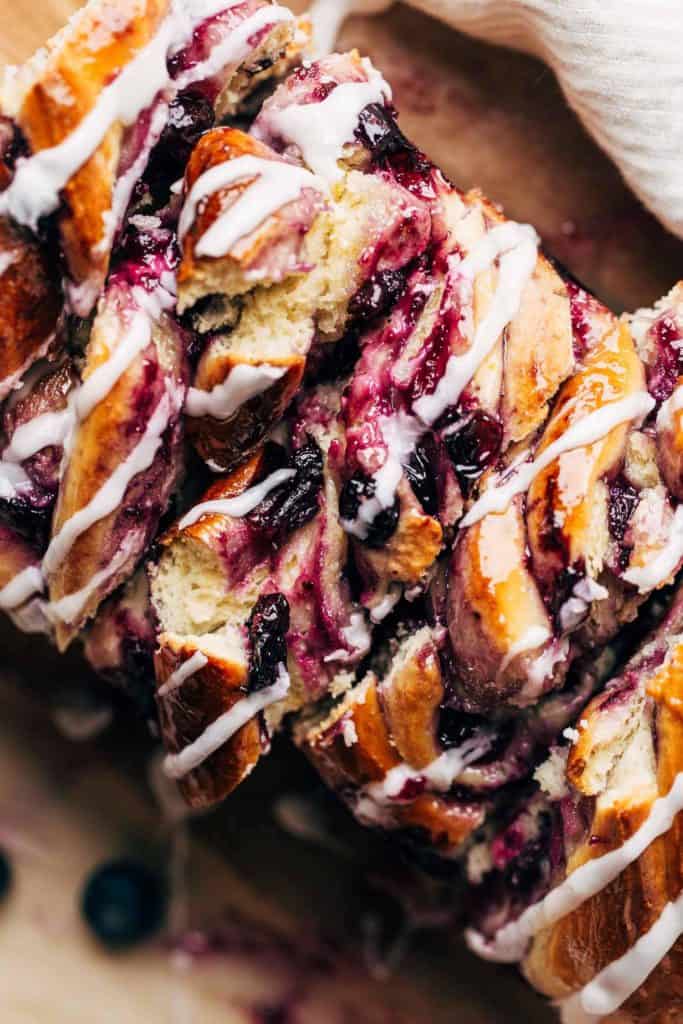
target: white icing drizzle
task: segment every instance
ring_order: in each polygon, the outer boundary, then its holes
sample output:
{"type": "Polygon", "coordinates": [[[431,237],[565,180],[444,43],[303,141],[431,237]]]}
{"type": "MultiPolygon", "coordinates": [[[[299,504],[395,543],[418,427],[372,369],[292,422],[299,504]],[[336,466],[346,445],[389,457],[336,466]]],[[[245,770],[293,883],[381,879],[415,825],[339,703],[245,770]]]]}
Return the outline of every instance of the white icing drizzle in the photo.
{"type": "Polygon", "coordinates": [[[382,600],[370,609],[370,617],[372,622],[377,624],[383,621],[390,613],[401,598],[404,589],[399,585],[391,585],[382,600]]]}
{"type": "Polygon", "coordinates": [[[363,789],[364,796],[381,805],[394,802],[399,799],[407,782],[423,780],[428,790],[447,793],[467,765],[478,759],[489,749],[490,739],[485,736],[474,736],[459,747],[447,750],[424,768],[417,769],[404,762],[389,770],[382,780],[366,784],[363,789]]]}
{"type": "Polygon", "coordinates": [[[16,628],[27,634],[44,634],[50,636],[52,631],[52,626],[46,614],[44,601],[39,598],[35,597],[16,609],[9,610],[7,613],[16,628]]]}
{"type": "Polygon", "coordinates": [[[157,690],[157,697],[163,698],[178,688],[189,678],[194,675],[207,664],[209,659],[202,652],[198,650],[181,664],[169,677],[165,683],[157,690]]]}
{"type": "MultiPolygon", "coordinates": [[[[180,91],[197,82],[210,79],[227,68],[239,64],[248,56],[252,48],[249,40],[262,29],[281,23],[294,21],[294,15],[285,7],[274,3],[256,11],[242,23],[234,28],[226,38],[212,49],[207,59],[186,71],[174,83],[176,89],[180,91]]],[[[230,7],[235,5],[230,3],[224,6],[230,7]]]]}
{"type": "Polygon", "coordinates": [[[609,965],[581,990],[559,1003],[563,1024],[595,1024],[604,1017],[613,1013],[633,994],[659,964],[683,933],[683,892],[676,900],[668,903],[654,925],[621,957],[609,965]]]}
{"type": "Polygon", "coordinates": [[[7,500],[13,499],[26,486],[30,486],[31,480],[19,465],[6,461],[0,460],[0,498],[7,500]]]}
{"type": "Polygon", "coordinates": [[[619,424],[645,417],[654,406],[654,401],[647,392],[642,391],[608,404],[592,412],[568,428],[563,435],[553,442],[534,460],[519,465],[507,482],[492,486],[477,500],[462,521],[463,528],[473,525],[489,514],[504,512],[515,496],[528,490],[535,477],[565,452],[590,445],[600,440],[619,424]]]}
{"type": "Polygon", "coordinates": [[[90,501],[66,521],[50,542],[43,561],[45,573],[53,573],[63,561],[77,539],[95,523],[112,513],[121,502],[129,485],[135,476],[149,468],[161,444],[162,436],[168,425],[171,412],[171,399],[168,390],[162,397],[149,421],[142,438],[126,458],[115,470],[90,501]]]}
{"type": "Polygon", "coordinates": [[[581,865],[541,900],[524,911],[520,917],[501,928],[490,942],[473,930],[466,931],[466,939],[471,948],[480,955],[497,962],[515,962],[523,957],[529,941],[541,931],[550,927],[601,891],[639,858],[655,839],[669,831],[677,814],[683,811],[683,771],[677,776],[669,792],[655,800],[644,823],[618,848],[581,865]]]}
{"type": "Polygon", "coordinates": [[[216,514],[239,518],[244,517],[255,508],[272,490],[293,477],[296,470],[283,468],[275,471],[260,483],[246,490],[236,497],[224,499],[218,499],[200,503],[188,512],[179,523],[179,529],[184,529],[195,523],[203,516],[209,514],[216,514]]]}
{"type": "Polygon", "coordinates": [[[110,580],[126,561],[128,554],[128,549],[124,546],[113,560],[102,569],[92,575],[88,582],[81,588],[57,600],[51,601],[45,605],[45,613],[48,619],[54,624],[58,623],[71,624],[76,622],[91,596],[105,583],[110,580]]]}
{"type": "Polygon", "coordinates": [[[273,685],[251,693],[240,699],[226,712],[209,725],[197,739],[177,754],[167,755],[163,763],[163,771],[170,778],[181,779],[194,770],[219,749],[240,729],[267,707],[281,700],[287,695],[290,685],[289,676],[284,666],[280,666],[278,678],[273,685]]]}
{"type": "Polygon", "coordinates": [[[0,590],[0,609],[7,611],[16,609],[26,601],[30,596],[43,590],[44,584],[42,572],[38,566],[30,565],[19,572],[4,586],[0,590]]]}
{"type": "Polygon", "coordinates": [[[663,548],[659,550],[649,562],[643,566],[637,566],[629,569],[622,575],[625,581],[637,587],[640,593],[646,593],[670,579],[676,571],[683,556],[683,504],[676,508],[668,534],[667,542],[663,548]]]}
{"type": "Polygon", "coordinates": [[[390,416],[382,416],[379,421],[379,426],[386,448],[385,464],[373,475],[375,490],[372,497],[362,502],[355,520],[342,520],[342,526],[346,532],[362,540],[367,537],[369,527],[379,513],[384,509],[390,508],[394,503],[396,491],[403,474],[403,466],[408,462],[417,442],[424,431],[423,426],[414,418],[402,411],[390,416]]]}
{"type": "Polygon", "coordinates": [[[572,591],[572,596],[565,601],[559,610],[559,621],[562,632],[566,633],[574,630],[586,616],[592,602],[604,600],[609,597],[609,591],[590,577],[585,577],[576,583],[572,591]]]}
{"type": "Polygon", "coordinates": [[[180,216],[178,232],[181,240],[185,237],[195,220],[199,206],[210,196],[221,190],[242,182],[249,182],[237,200],[217,218],[196,243],[194,251],[197,256],[220,258],[230,252],[239,240],[251,234],[269,217],[299,196],[305,187],[321,192],[326,191],[326,184],[304,168],[277,160],[266,159],[252,155],[244,155],[212,167],[200,176],[190,190],[180,216]]]}
{"type": "Polygon", "coordinates": [[[414,411],[427,424],[433,424],[446,409],[457,404],[462,393],[492,350],[503,331],[518,313],[524,290],[536,266],[539,240],[535,230],[529,225],[508,221],[493,228],[482,237],[469,255],[455,267],[455,272],[469,297],[476,276],[490,267],[499,259],[498,279],[490,307],[477,327],[470,347],[461,355],[451,355],[443,375],[432,394],[422,396],[414,405],[414,411]]]}
{"type": "Polygon", "coordinates": [[[339,83],[325,99],[317,103],[295,104],[269,113],[268,117],[274,131],[285,141],[298,147],[305,163],[317,174],[331,182],[339,180],[343,174],[338,165],[345,145],[353,141],[361,111],[369,104],[390,101],[392,97],[391,89],[368,59],[364,58],[362,62],[368,81],[339,83]]]}
{"type": "Polygon", "coordinates": [[[668,399],[662,404],[657,415],[656,424],[658,431],[671,430],[674,428],[673,416],[683,408],[683,385],[679,385],[668,399]]]}
{"type": "Polygon", "coordinates": [[[278,367],[266,363],[260,365],[240,364],[233,367],[225,380],[208,392],[194,387],[189,388],[185,405],[185,413],[192,417],[208,416],[221,421],[228,420],[247,402],[266,391],[287,373],[288,367],[278,367]]]}
{"type": "Polygon", "coordinates": [[[343,521],[344,530],[362,540],[367,537],[368,527],[379,513],[393,504],[405,462],[409,459],[420,436],[449,407],[455,405],[507,325],[518,312],[524,289],[535,268],[539,239],[532,227],[510,221],[495,227],[483,236],[469,255],[456,266],[454,273],[470,299],[474,278],[499,259],[498,282],[490,308],[477,328],[471,346],[463,355],[450,357],[443,376],[432,394],[423,396],[414,403],[413,409],[419,419],[400,412],[391,417],[382,417],[380,425],[387,449],[386,462],[374,476],[375,495],[362,503],[356,521],[343,521]]]}
{"type": "Polygon", "coordinates": [[[129,330],[124,337],[111,352],[107,359],[92,372],[74,394],[75,410],[79,420],[85,420],[97,405],[106,397],[140,352],[144,350],[151,342],[151,324],[147,314],[139,311],[134,314],[129,330]]]}
{"type": "Polygon", "coordinates": [[[529,627],[521,637],[514,643],[510,646],[499,667],[498,672],[498,677],[502,676],[513,660],[519,655],[536,649],[552,638],[552,631],[547,627],[538,625],[529,627]]]}
{"type": "Polygon", "coordinates": [[[3,453],[3,460],[13,463],[18,464],[31,457],[46,447],[53,445],[62,445],[69,432],[72,422],[72,414],[69,408],[56,412],[47,412],[39,415],[27,422],[21,424],[14,430],[10,443],[3,453]]]}

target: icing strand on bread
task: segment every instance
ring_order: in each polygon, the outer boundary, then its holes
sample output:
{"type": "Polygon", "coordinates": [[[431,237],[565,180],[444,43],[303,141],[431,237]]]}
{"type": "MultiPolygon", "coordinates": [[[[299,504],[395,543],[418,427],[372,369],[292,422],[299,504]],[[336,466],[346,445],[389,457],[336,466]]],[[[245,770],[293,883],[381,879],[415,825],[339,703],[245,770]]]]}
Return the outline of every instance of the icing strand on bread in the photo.
{"type": "Polygon", "coordinates": [[[150,419],[141,440],[96,493],[92,499],[65,522],[51,540],[43,560],[43,566],[46,573],[53,573],[62,563],[78,538],[93,525],[113,512],[120,504],[130,483],[137,475],[150,467],[161,444],[163,435],[168,425],[172,408],[171,396],[167,388],[150,419]]]}
{"type": "Polygon", "coordinates": [[[462,526],[467,527],[475,524],[488,515],[504,512],[515,496],[526,492],[537,475],[564,453],[596,443],[616,427],[625,422],[641,420],[654,408],[655,400],[643,390],[595,410],[567,429],[564,434],[545,448],[539,456],[532,461],[514,467],[512,474],[506,482],[489,487],[470,509],[462,521],[462,526]]]}
{"type": "Polygon", "coordinates": [[[187,659],[171,674],[167,680],[157,691],[157,697],[164,697],[180,687],[186,680],[194,675],[204,667],[208,662],[208,658],[201,651],[197,651],[187,659]]]}
{"type": "Polygon", "coordinates": [[[669,530],[666,544],[643,566],[635,566],[624,572],[623,579],[637,587],[640,593],[646,593],[670,579],[676,571],[683,556],[683,505],[679,505],[676,509],[669,530]]]}
{"type": "Polygon", "coordinates": [[[42,591],[44,584],[42,572],[38,566],[32,565],[22,570],[0,589],[0,609],[6,611],[15,610],[25,603],[32,595],[42,591]]]}
{"type": "Polygon", "coordinates": [[[130,327],[123,338],[112,350],[106,360],[95,368],[74,393],[74,401],[75,411],[79,420],[85,420],[100,402],[104,400],[135,359],[152,341],[152,327],[148,316],[141,312],[135,312],[130,327]]]}
{"type": "Polygon", "coordinates": [[[396,492],[404,471],[403,467],[408,463],[418,441],[424,432],[424,427],[420,422],[403,411],[399,411],[395,415],[382,417],[379,422],[379,428],[386,447],[385,461],[378,471],[373,474],[374,494],[362,502],[354,520],[342,519],[342,526],[346,532],[362,540],[367,537],[369,528],[375,519],[383,510],[391,507],[395,500],[396,492]]]}
{"type": "Polygon", "coordinates": [[[530,940],[541,931],[550,927],[582,905],[586,901],[600,892],[640,857],[653,841],[670,830],[676,815],[683,811],[683,773],[679,773],[667,794],[655,800],[645,821],[619,848],[592,859],[576,868],[563,882],[551,890],[542,900],[526,909],[519,918],[500,929],[490,942],[472,929],[466,933],[468,944],[479,955],[497,962],[516,962],[523,957],[530,940]]]}
{"type": "Polygon", "coordinates": [[[482,756],[490,749],[491,743],[490,736],[478,735],[468,740],[459,747],[447,750],[421,769],[417,769],[405,762],[397,765],[388,771],[384,779],[366,784],[362,792],[364,796],[381,805],[391,804],[401,799],[401,794],[409,783],[419,782],[424,784],[429,791],[448,792],[464,769],[482,756]]]}
{"type": "Polygon", "coordinates": [[[644,982],[664,958],[683,933],[683,892],[676,900],[668,903],[655,923],[623,956],[609,965],[581,990],[558,1003],[563,1024],[596,1024],[605,1017],[617,1011],[644,982]]]}
{"type": "Polygon", "coordinates": [[[192,743],[183,749],[180,753],[166,756],[163,763],[164,773],[170,778],[181,779],[197,768],[213,754],[228,742],[234,734],[242,728],[255,716],[271,705],[283,699],[287,695],[290,685],[289,676],[284,666],[280,666],[278,678],[273,685],[251,693],[241,698],[226,712],[220,716],[192,743]]]}
{"type": "Polygon", "coordinates": [[[326,192],[326,183],[302,167],[275,160],[264,159],[251,155],[244,155],[210,168],[199,177],[190,190],[181,213],[178,232],[181,242],[194,223],[198,208],[208,197],[223,189],[246,182],[246,187],[234,203],[214,221],[194,245],[194,256],[218,258],[230,253],[237,242],[253,233],[267,218],[298,197],[305,188],[326,192]]]}
{"type": "Polygon", "coordinates": [[[367,58],[363,58],[362,64],[367,76],[367,81],[338,83],[323,100],[299,105],[293,105],[269,112],[268,116],[271,130],[286,142],[297,146],[305,163],[317,174],[331,182],[339,181],[344,174],[337,164],[347,144],[352,143],[362,110],[370,104],[391,102],[392,94],[390,87],[367,58]]]}
{"type": "Polygon", "coordinates": [[[46,447],[54,445],[62,445],[72,427],[73,417],[71,409],[67,408],[57,412],[45,412],[24,423],[17,426],[12,435],[11,441],[3,453],[3,460],[13,463],[18,464],[31,457],[46,447]]]}
{"type": "Polygon", "coordinates": [[[229,66],[241,64],[253,49],[253,37],[277,24],[294,21],[294,16],[288,8],[273,3],[259,9],[231,32],[229,36],[213,48],[209,57],[182,74],[174,83],[175,88],[181,91],[198,82],[210,79],[229,66]]]}
{"type": "Polygon", "coordinates": [[[83,587],[57,600],[45,604],[45,613],[48,619],[54,624],[59,623],[70,624],[76,621],[93,593],[97,591],[99,587],[117,573],[128,557],[128,551],[124,545],[116,557],[104,568],[95,573],[83,587]]]}
{"type": "Polygon", "coordinates": [[[498,262],[498,276],[494,294],[487,313],[477,326],[471,345],[463,354],[450,356],[444,373],[433,393],[423,396],[414,403],[414,412],[427,424],[432,425],[449,408],[457,404],[463,392],[493,349],[504,330],[519,312],[524,290],[534,272],[538,255],[538,235],[530,225],[508,221],[489,230],[466,257],[451,270],[462,290],[471,302],[475,278],[498,262]]]}
{"type": "Polygon", "coordinates": [[[209,514],[225,515],[234,518],[240,518],[245,516],[255,508],[272,490],[293,477],[297,472],[293,469],[283,468],[275,471],[263,481],[244,491],[236,497],[224,499],[219,499],[200,503],[188,512],[179,523],[179,529],[182,530],[194,524],[203,516],[209,514]]]}
{"type": "Polygon", "coordinates": [[[287,373],[288,367],[280,367],[265,363],[257,366],[246,364],[237,365],[232,368],[226,380],[207,391],[193,387],[188,390],[185,406],[185,413],[192,417],[210,416],[215,419],[223,421],[229,419],[247,402],[266,391],[287,373]]]}

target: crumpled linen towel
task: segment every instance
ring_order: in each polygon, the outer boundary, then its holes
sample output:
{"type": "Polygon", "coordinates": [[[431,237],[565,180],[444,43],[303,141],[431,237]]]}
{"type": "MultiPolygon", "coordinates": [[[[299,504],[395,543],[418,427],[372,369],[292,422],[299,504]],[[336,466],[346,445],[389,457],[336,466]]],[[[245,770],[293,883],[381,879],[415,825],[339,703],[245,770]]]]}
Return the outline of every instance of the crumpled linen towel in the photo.
{"type": "MultiPolygon", "coordinates": [[[[543,59],[555,72],[566,98],[595,140],[617,165],[627,183],[647,207],[674,233],[683,238],[683,0],[406,0],[411,4],[460,30],[487,41],[516,48],[543,59]]],[[[391,7],[391,0],[317,0],[312,9],[316,26],[320,25],[319,46],[332,47],[335,34],[346,15],[352,13],[376,13],[391,7]]]]}

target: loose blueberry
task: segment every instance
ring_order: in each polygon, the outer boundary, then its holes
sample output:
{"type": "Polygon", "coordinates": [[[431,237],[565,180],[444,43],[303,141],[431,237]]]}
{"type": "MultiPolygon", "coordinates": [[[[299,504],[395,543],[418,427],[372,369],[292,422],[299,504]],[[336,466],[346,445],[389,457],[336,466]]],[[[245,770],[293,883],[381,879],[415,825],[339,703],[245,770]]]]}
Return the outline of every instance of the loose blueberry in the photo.
{"type": "Polygon", "coordinates": [[[259,598],[251,614],[248,624],[248,631],[251,649],[249,665],[248,687],[251,692],[271,686],[276,682],[280,667],[286,663],[287,655],[286,634],[289,628],[290,614],[287,599],[281,593],[270,593],[259,598]]]}
{"type": "MultiPolygon", "coordinates": [[[[373,480],[358,472],[346,482],[341,492],[339,505],[341,519],[353,523],[357,518],[362,502],[373,497],[375,490],[375,484],[373,480]]],[[[368,526],[367,535],[364,542],[370,548],[378,549],[384,546],[396,530],[400,513],[400,503],[397,497],[392,506],[379,512],[368,526]]]]}
{"type": "Polygon", "coordinates": [[[82,913],[93,934],[107,947],[114,950],[127,949],[139,943],[158,930],[164,920],[166,905],[165,888],[157,875],[144,865],[127,859],[121,859],[106,863],[97,868],[87,880],[82,897],[82,913]]]}
{"type": "Polygon", "coordinates": [[[0,899],[5,897],[11,885],[12,877],[12,872],[10,862],[8,857],[4,851],[0,850],[0,899]]]}

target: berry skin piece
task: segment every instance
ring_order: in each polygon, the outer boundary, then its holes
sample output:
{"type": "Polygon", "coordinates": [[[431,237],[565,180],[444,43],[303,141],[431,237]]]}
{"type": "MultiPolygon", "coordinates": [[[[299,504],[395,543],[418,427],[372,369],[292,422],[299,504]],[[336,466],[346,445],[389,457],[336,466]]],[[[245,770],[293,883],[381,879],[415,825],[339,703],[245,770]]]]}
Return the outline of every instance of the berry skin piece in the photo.
{"type": "Polygon", "coordinates": [[[9,859],[6,853],[0,849],[0,900],[6,896],[12,883],[12,871],[9,859]]]}
{"type": "Polygon", "coordinates": [[[143,941],[159,929],[165,917],[166,903],[165,887],[159,878],[145,865],[126,859],[122,859],[104,863],[95,869],[87,880],[83,892],[81,906],[83,917],[93,933],[102,944],[111,950],[125,950],[143,941]]]}

